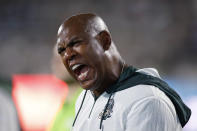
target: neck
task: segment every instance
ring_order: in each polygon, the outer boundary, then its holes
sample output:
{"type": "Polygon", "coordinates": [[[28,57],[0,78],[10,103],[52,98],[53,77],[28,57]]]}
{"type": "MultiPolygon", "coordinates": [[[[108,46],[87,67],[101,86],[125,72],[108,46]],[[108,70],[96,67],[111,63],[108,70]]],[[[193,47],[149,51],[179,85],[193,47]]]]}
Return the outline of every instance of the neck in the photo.
{"type": "Polygon", "coordinates": [[[104,80],[100,87],[92,91],[96,98],[100,96],[103,92],[105,92],[107,88],[114,84],[118,79],[123,71],[126,65],[125,65],[124,61],[120,61],[122,62],[119,62],[119,64],[116,64],[119,66],[115,67],[114,66],[110,68],[111,73],[110,71],[109,75],[106,75],[104,80]]]}

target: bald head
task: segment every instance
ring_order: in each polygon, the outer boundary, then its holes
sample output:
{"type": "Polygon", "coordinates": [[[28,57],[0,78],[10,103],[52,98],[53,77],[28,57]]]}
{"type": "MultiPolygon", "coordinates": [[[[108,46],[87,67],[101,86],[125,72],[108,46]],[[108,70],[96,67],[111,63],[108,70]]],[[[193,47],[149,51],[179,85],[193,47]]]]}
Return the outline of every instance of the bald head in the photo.
{"type": "Polygon", "coordinates": [[[81,31],[90,35],[94,37],[95,36],[99,33],[103,31],[107,31],[109,34],[109,31],[106,25],[102,19],[98,16],[94,14],[90,14],[91,13],[87,14],[83,14],[75,15],[65,20],[60,27],[58,31],[58,35],[59,35],[65,31],[65,30],[67,31],[72,29],[72,30],[76,28],[81,31]]]}

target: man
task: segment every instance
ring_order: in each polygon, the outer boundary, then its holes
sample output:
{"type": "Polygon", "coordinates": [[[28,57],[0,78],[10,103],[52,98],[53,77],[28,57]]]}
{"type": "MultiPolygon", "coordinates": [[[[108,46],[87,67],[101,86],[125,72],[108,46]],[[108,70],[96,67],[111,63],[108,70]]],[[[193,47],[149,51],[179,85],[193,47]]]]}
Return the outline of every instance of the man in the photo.
{"type": "Polygon", "coordinates": [[[76,116],[73,125],[73,131],[95,131],[99,130],[106,131],[171,131],[180,131],[187,122],[191,114],[190,110],[182,101],[178,94],[170,88],[168,86],[165,82],[161,80],[158,72],[154,69],[149,68],[141,69],[137,69],[131,66],[127,66],[117,50],[114,43],[111,38],[109,31],[105,23],[100,17],[93,14],[80,14],[71,17],[62,23],[58,31],[57,40],[57,49],[67,70],[80,84],[84,90],[80,95],[76,103],[76,116]]]}

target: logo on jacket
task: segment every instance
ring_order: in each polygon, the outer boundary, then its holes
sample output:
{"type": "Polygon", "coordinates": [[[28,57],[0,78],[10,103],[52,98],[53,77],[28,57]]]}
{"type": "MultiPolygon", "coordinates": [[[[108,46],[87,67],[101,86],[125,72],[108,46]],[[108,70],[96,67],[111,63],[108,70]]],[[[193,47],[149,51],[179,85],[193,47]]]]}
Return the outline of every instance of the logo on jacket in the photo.
{"type": "Polygon", "coordinates": [[[107,107],[106,112],[103,114],[104,110],[99,114],[99,119],[101,119],[103,115],[103,121],[104,120],[107,120],[105,119],[110,118],[113,112],[114,100],[115,99],[110,99],[108,104],[107,107]]]}

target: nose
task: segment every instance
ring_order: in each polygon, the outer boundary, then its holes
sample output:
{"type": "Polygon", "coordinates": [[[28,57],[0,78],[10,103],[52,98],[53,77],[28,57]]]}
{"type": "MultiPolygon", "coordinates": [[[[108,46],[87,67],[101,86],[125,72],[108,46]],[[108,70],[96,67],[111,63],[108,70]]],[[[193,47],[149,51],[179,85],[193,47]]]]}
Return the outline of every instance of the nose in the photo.
{"type": "Polygon", "coordinates": [[[74,60],[75,56],[76,58],[76,52],[71,48],[73,47],[67,47],[64,55],[65,55],[65,59],[69,62],[73,60],[74,60]]]}

